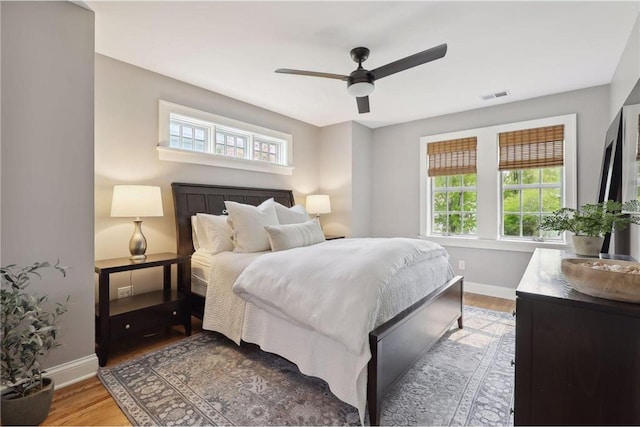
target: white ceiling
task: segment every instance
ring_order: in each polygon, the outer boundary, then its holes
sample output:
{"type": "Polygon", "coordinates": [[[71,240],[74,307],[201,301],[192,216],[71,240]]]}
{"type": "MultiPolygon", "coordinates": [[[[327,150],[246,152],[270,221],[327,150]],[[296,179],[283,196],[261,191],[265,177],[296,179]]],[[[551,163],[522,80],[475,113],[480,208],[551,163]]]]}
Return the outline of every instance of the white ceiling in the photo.
{"type": "Polygon", "coordinates": [[[319,126],[353,120],[374,127],[467,110],[581,88],[610,83],[640,8],[638,1],[604,2],[380,2],[87,2],[96,14],[96,52],[319,126]],[[448,52],[444,58],[379,80],[371,97],[371,113],[358,115],[355,99],[347,94],[345,81],[273,73],[276,68],[292,68],[342,74],[348,74],[357,67],[348,54],[353,47],[364,46],[372,50],[364,68],[371,69],[440,44],[448,43],[448,52]],[[510,96],[483,102],[479,96],[508,89],[510,96]]]}

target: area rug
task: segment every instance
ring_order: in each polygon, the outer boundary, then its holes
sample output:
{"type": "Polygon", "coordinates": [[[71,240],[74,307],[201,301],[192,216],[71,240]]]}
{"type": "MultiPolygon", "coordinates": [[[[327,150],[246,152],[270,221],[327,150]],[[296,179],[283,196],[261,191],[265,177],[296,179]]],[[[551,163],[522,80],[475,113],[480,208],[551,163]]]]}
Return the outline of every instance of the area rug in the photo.
{"type": "MultiPolygon", "coordinates": [[[[99,377],[133,425],[230,425],[234,426],[279,425],[359,425],[359,417],[355,408],[340,401],[332,394],[324,381],[301,374],[294,364],[276,355],[260,351],[255,345],[237,346],[219,334],[204,331],[165,348],[99,371],[99,377]]],[[[452,328],[397,384],[383,400],[382,425],[511,425],[514,372],[510,363],[514,356],[515,332],[514,321],[510,314],[464,306],[464,330],[452,328]]]]}

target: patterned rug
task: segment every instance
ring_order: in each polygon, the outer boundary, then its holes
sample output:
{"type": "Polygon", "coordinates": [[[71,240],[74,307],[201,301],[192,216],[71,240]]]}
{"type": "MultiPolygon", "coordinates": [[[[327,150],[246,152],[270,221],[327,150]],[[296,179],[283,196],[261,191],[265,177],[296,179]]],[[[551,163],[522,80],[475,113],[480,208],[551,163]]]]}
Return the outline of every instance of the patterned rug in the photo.
{"type": "MultiPolygon", "coordinates": [[[[324,381],[301,374],[295,365],[275,355],[261,351],[254,345],[237,346],[218,334],[204,331],[162,349],[112,367],[99,369],[99,377],[133,425],[359,425],[357,410],[335,398],[324,381]]],[[[385,398],[382,410],[382,425],[510,425],[514,377],[510,361],[514,358],[515,324],[510,314],[464,306],[465,329],[452,328],[405,376],[385,398]]]]}

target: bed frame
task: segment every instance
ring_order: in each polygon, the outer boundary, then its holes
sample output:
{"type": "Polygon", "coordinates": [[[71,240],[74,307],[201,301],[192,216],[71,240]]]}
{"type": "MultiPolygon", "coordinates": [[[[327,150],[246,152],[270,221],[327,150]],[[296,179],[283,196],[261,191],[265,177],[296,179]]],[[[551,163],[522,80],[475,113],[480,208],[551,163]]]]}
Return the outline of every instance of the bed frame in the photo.
{"type": "MultiPolygon", "coordinates": [[[[371,425],[380,425],[380,420],[382,399],[386,393],[415,363],[420,357],[434,345],[455,322],[462,328],[463,280],[462,276],[457,276],[425,297],[375,329],[368,335],[372,357],[368,365],[367,404],[371,425]]],[[[177,183],[172,184],[176,223],[177,251],[179,255],[191,255],[194,251],[192,240],[191,217],[197,213],[221,214],[225,211],[224,200],[230,200],[255,206],[272,197],[281,204],[290,207],[294,205],[293,192],[288,190],[177,183]]],[[[185,292],[187,304],[193,315],[202,319],[204,311],[204,297],[191,293],[191,274],[190,263],[178,264],[178,281],[185,292]]]]}

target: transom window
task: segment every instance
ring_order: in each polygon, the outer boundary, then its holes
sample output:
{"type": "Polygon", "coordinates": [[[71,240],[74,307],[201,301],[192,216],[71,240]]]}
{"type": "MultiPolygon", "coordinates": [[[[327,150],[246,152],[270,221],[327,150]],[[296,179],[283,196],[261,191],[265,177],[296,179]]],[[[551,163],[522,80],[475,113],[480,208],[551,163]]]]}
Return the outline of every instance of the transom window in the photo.
{"type": "Polygon", "coordinates": [[[291,175],[292,171],[292,136],[283,133],[247,123],[182,106],[164,101],[160,101],[160,141],[158,149],[161,160],[167,160],[201,164],[291,175]]]}
{"type": "Polygon", "coordinates": [[[192,124],[173,120],[170,123],[170,147],[181,149],[201,152],[205,152],[208,136],[208,130],[209,129],[192,124]]]}
{"type": "Polygon", "coordinates": [[[283,152],[282,147],[286,141],[255,134],[236,129],[218,126],[213,123],[200,122],[195,119],[175,114],[170,114],[170,147],[186,150],[213,154],[221,156],[259,161],[277,164],[285,164],[280,154],[283,152]],[[211,139],[209,135],[216,135],[211,139]]]}

